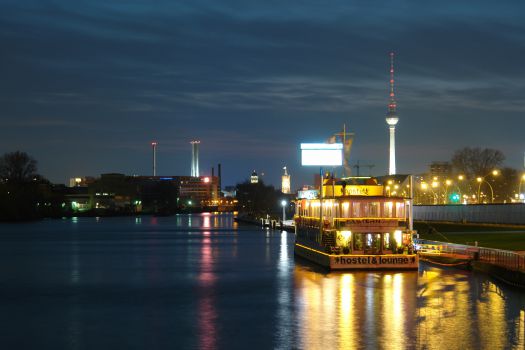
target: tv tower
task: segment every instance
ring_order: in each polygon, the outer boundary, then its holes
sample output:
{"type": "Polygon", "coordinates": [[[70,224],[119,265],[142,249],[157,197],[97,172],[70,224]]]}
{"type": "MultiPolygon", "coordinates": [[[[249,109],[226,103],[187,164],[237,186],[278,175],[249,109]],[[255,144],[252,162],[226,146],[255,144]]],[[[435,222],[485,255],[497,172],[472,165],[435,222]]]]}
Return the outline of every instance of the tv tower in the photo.
{"type": "Polygon", "coordinates": [[[151,142],[151,143],[153,154],[153,176],[156,176],[156,153],[157,143],[158,142],[155,141],[151,142]]]}
{"type": "Polygon", "coordinates": [[[196,140],[194,140],[189,143],[192,145],[192,155],[191,172],[191,176],[194,177],[199,177],[199,147],[200,141],[196,140]]]}
{"type": "Polygon", "coordinates": [[[387,114],[386,117],[386,121],[389,127],[390,135],[389,160],[389,175],[396,175],[395,145],[395,127],[399,120],[397,116],[396,109],[396,103],[394,91],[394,52],[390,52],[390,94],[387,114]]]}

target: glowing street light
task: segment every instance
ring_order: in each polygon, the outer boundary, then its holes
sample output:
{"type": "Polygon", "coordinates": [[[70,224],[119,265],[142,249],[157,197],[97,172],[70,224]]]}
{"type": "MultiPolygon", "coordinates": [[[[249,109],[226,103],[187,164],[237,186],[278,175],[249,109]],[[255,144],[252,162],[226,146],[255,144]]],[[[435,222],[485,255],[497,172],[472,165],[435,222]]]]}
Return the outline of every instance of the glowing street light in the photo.
{"type": "Polygon", "coordinates": [[[478,203],[481,203],[480,191],[481,185],[484,182],[489,185],[489,187],[491,191],[491,203],[495,202],[494,201],[494,192],[492,187],[489,182],[484,179],[490,174],[492,174],[494,176],[498,176],[500,173],[500,171],[496,169],[494,169],[491,173],[487,174],[486,175],[481,177],[477,177],[476,180],[478,183],[478,203]]]}
{"type": "Polygon", "coordinates": [[[420,186],[421,186],[421,188],[425,193],[428,188],[430,190],[433,196],[434,202],[433,204],[438,204],[438,200],[437,195],[433,189],[431,188],[436,188],[438,185],[439,184],[435,181],[433,181],[430,187],[426,182],[422,182],[420,186]]]}
{"type": "Polygon", "coordinates": [[[478,204],[482,203],[481,202],[481,198],[480,194],[481,184],[484,182],[488,185],[491,191],[491,203],[493,203],[494,199],[494,194],[493,189],[489,182],[485,180],[485,179],[481,177],[477,177],[476,180],[479,183],[478,188],[478,204]]]}
{"type": "Polygon", "coordinates": [[[282,200],[281,203],[281,205],[283,209],[283,220],[282,218],[283,224],[286,219],[286,215],[285,211],[287,203],[287,201],[286,200],[282,200]]]}

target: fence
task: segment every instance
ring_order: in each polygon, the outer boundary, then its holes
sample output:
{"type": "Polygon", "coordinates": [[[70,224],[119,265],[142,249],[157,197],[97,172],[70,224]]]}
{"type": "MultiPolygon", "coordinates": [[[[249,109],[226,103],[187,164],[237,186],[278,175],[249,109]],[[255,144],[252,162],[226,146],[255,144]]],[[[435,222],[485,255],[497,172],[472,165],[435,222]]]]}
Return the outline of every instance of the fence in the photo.
{"type": "Polygon", "coordinates": [[[518,254],[514,252],[501,250],[484,248],[480,248],[478,260],[495,265],[503,267],[510,270],[519,271],[525,272],[525,256],[518,254]]]}
{"type": "Polygon", "coordinates": [[[501,204],[449,205],[415,205],[413,208],[414,220],[429,221],[439,221],[459,222],[482,223],[505,224],[521,225],[525,225],[525,204],[521,203],[515,203],[513,204],[501,204]]]}
{"type": "Polygon", "coordinates": [[[437,252],[460,255],[467,255],[472,257],[472,259],[508,269],[508,270],[525,272],[525,256],[511,251],[497,249],[477,247],[473,246],[442,242],[418,239],[416,239],[415,243],[421,246],[427,252],[433,250],[437,252]]]}

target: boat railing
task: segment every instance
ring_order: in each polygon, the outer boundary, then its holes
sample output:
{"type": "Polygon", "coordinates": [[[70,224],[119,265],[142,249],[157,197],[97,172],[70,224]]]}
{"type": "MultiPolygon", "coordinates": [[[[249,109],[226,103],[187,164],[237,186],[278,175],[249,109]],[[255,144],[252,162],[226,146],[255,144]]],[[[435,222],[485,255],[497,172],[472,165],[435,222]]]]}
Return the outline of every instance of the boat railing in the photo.
{"type": "Polygon", "coordinates": [[[509,270],[525,272],[525,255],[512,251],[489,248],[456,244],[441,242],[431,242],[423,243],[420,239],[416,242],[417,244],[419,253],[430,254],[443,254],[466,255],[472,257],[472,259],[505,268],[509,270]]]}
{"type": "Polygon", "coordinates": [[[478,260],[506,268],[506,269],[525,272],[525,256],[515,252],[496,249],[484,248],[479,248],[479,255],[478,260]]]}

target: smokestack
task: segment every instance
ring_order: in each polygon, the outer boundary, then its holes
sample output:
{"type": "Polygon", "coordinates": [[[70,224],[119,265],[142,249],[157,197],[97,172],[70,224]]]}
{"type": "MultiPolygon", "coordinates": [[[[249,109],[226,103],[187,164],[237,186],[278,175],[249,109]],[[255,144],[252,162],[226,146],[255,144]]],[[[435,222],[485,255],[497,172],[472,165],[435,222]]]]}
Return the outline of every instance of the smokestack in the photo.
{"type": "Polygon", "coordinates": [[[200,141],[196,140],[194,140],[190,142],[192,145],[192,157],[191,172],[191,176],[194,177],[199,177],[199,147],[200,141]]]}
{"type": "Polygon", "coordinates": [[[221,163],[218,163],[218,191],[221,191],[221,163]]]}
{"type": "Polygon", "coordinates": [[[156,151],[157,143],[158,142],[154,141],[151,143],[153,155],[153,166],[152,164],[153,170],[153,176],[156,176],[156,151]]]}

